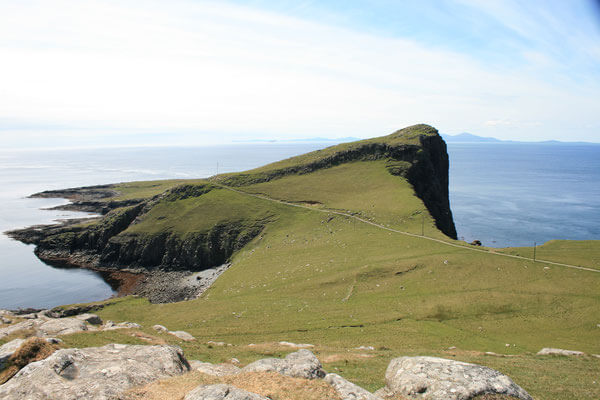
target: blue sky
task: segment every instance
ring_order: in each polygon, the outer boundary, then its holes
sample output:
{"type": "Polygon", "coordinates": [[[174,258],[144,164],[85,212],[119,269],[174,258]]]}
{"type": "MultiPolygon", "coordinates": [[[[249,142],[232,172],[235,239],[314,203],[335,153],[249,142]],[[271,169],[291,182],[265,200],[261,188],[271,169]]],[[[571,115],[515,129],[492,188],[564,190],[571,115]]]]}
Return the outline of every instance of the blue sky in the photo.
{"type": "Polygon", "coordinates": [[[449,134],[464,132],[515,140],[600,141],[600,16],[597,2],[584,0],[554,1],[471,0],[403,1],[284,1],[248,0],[212,1],[178,0],[168,1],[0,0],[0,138],[5,147],[191,144],[209,144],[251,139],[287,139],[311,137],[376,137],[414,123],[426,122],[449,134]]]}

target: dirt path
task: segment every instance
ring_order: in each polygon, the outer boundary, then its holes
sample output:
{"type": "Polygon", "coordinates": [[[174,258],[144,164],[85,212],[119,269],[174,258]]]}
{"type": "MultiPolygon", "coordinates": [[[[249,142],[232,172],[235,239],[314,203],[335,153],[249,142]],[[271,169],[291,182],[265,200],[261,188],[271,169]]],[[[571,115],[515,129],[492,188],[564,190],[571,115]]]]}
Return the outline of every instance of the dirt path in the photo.
{"type": "Polygon", "coordinates": [[[381,229],[411,237],[418,238],[435,242],[448,246],[459,248],[465,250],[484,253],[497,256],[513,258],[533,262],[542,263],[591,272],[600,273],[600,270],[591,268],[555,262],[539,259],[534,260],[531,258],[503,253],[497,252],[490,250],[476,248],[449,242],[443,240],[420,235],[394,229],[362,218],[354,215],[338,211],[326,209],[321,209],[293,203],[268,197],[268,196],[250,193],[224,185],[212,182],[216,186],[241,194],[285,205],[328,214],[333,214],[355,219],[360,222],[374,226],[381,229]]]}

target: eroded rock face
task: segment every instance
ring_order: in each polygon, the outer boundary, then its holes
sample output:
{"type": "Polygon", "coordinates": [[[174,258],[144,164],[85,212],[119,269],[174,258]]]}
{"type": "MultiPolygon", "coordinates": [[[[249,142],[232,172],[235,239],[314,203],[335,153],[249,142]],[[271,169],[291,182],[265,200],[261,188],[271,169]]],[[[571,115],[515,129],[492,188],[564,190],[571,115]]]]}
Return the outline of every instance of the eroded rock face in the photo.
{"type": "Polygon", "coordinates": [[[394,395],[401,395],[413,399],[444,400],[467,400],[481,394],[500,394],[512,396],[524,400],[534,400],[527,392],[517,385],[507,376],[490,368],[473,364],[433,357],[401,357],[392,360],[388,366],[385,377],[387,386],[387,393],[394,395]]]}
{"type": "Polygon", "coordinates": [[[348,381],[337,374],[330,373],[325,376],[324,380],[333,387],[343,400],[381,400],[381,398],[362,388],[353,383],[348,381]]]}
{"type": "Polygon", "coordinates": [[[237,388],[231,385],[221,384],[216,384],[214,385],[205,385],[197,387],[185,396],[184,400],[269,400],[269,399],[260,395],[237,388]]]}
{"type": "Polygon", "coordinates": [[[275,372],[292,377],[309,379],[322,378],[326,375],[320,362],[313,353],[305,349],[289,354],[283,359],[270,358],[256,361],[243,368],[241,372],[275,372]]]}
{"type": "Polygon", "coordinates": [[[111,344],[103,347],[79,349],[65,349],[57,351],[45,360],[32,363],[26,366],[9,381],[0,387],[0,399],[13,400],[44,400],[48,399],[59,400],[85,399],[100,400],[116,398],[119,394],[133,386],[145,384],[155,380],[181,374],[190,370],[181,348],[170,346],[148,346],[111,344]]]}

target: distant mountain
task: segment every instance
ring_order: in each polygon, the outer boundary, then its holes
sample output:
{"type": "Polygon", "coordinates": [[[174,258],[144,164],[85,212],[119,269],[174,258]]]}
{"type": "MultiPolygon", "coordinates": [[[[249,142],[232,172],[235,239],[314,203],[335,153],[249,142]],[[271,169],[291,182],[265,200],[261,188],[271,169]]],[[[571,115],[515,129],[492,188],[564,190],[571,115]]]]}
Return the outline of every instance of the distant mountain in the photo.
{"type": "Polygon", "coordinates": [[[489,137],[483,137],[475,135],[468,133],[461,133],[457,135],[453,135],[441,134],[444,140],[449,143],[471,143],[492,142],[503,142],[503,141],[495,138],[489,137]]]}
{"type": "Polygon", "coordinates": [[[580,144],[584,145],[595,144],[599,144],[592,142],[567,142],[554,140],[540,141],[523,141],[505,140],[501,140],[496,138],[488,137],[483,137],[464,132],[456,135],[441,134],[446,143],[518,143],[541,144],[546,144],[550,145],[555,144],[580,144]]]}

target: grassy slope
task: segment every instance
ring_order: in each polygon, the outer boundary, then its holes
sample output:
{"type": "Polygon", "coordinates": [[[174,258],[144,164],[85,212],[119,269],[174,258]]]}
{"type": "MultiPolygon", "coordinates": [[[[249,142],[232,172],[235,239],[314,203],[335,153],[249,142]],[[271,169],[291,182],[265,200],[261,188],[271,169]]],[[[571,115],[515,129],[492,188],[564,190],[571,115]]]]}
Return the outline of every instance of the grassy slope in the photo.
{"type": "MultiPolygon", "coordinates": [[[[122,299],[98,313],[105,319],[136,321],[144,326],[143,331],[155,340],[181,344],[189,358],[219,363],[235,356],[244,363],[269,355],[282,355],[291,350],[272,345],[248,347],[249,343],[267,343],[285,340],[312,344],[327,368],[373,390],[383,385],[383,374],[390,359],[402,355],[435,355],[488,365],[506,373],[538,399],[598,399],[600,360],[595,358],[540,357],[533,355],[542,347],[558,347],[600,354],[600,274],[535,263],[459,248],[391,232],[341,216],[316,211],[327,209],[345,210],[406,232],[420,233],[424,217],[426,236],[444,239],[405,179],[388,174],[384,161],[353,162],[306,175],[296,175],[240,188],[249,193],[264,193],[273,198],[310,205],[309,209],[287,206],[220,188],[198,198],[175,201],[170,209],[159,204],[143,222],[128,229],[141,232],[173,230],[183,233],[232,217],[268,217],[271,221],[260,236],[233,256],[233,265],[200,300],[154,306],[139,298],[122,299]],[[184,329],[198,338],[197,342],[181,343],[169,336],[152,331],[151,326],[158,323],[172,330],[184,329]],[[218,347],[205,344],[210,340],[229,342],[234,346],[218,347]],[[517,356],[503,358],[482,355],[486,351],[517,356]],[[375,352],[353,350],[360,345],[376,347],[375,352]],[[444,350],[455,345],[457,350],[444,350]]],[[[560,242],[560,248],[544,253],[544,257],[598,268],[599,241],[585,242],[560,242]]],[[[65,338],[66,346],[98,345],[110,342],[147,343],[125,332],[75,334],[65,338]]],[[[172,183],[137,184],[148,196],[172,183]]],[[[135,196],[133,188],[127,195],[135,196]]],[[[512,249],[523,254],[526,250],[512,249]]]]}

